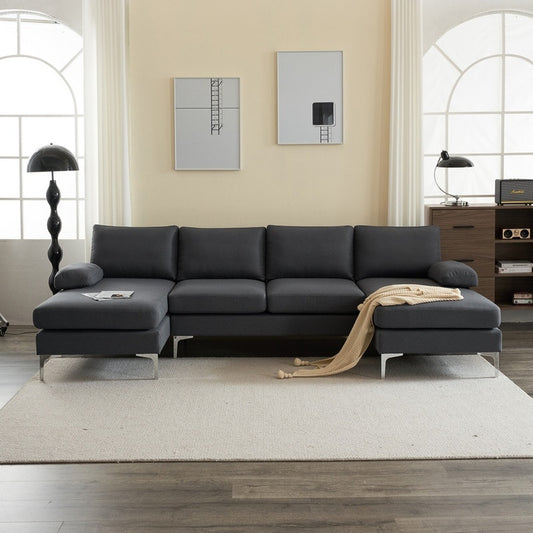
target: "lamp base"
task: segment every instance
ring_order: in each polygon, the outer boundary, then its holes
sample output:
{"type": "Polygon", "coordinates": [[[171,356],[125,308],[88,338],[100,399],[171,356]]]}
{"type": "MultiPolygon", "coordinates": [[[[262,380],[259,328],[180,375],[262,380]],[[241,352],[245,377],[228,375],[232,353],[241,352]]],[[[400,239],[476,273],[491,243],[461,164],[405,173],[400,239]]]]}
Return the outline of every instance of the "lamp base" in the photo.
{"type": "Polygon", "coordinates": [[[457,200],[452,200],[454,201],[449,201],[443,202],[442,206],[443,205],[446,206],[465,207],[469,205],[467,201],[457,200]]]}

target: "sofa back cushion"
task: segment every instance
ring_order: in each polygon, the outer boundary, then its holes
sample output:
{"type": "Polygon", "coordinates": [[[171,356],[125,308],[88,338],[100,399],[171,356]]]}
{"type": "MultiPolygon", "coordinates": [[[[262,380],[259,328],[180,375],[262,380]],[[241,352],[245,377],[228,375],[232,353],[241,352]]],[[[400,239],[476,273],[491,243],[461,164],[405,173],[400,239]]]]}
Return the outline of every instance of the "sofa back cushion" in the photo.
{"type": "Polygon", "coordinates": [[[338,278],[353,279],[353,228],[349,226],[283,226],[269,225],[267,229],[267,279],[290,278],[338,278]]]}
{"type": "Polygon", "coordinates": [[[153,278],[176,280],[177,272],[177,254],[178,232],[177,226],[154,227],[132,227],[95,225],[93,231],[91,261],[101,267],[104,273],[104,277],[153,278]]]}
{"type": "Polygon", "coordinates": [[[440,260],[440,228],[436,226],[406,227],[358,226],[354,227],[355,281],[370,277],[426,277],[429,267],[434,263],[440,260]]]}
{"type": "Polygon", "coordinates": [[[265,227],[237,228],[205,228],[183,227],[180,230],[178,261],[178,280],[188,279],[233,278],[265,280],[265,227]]]}

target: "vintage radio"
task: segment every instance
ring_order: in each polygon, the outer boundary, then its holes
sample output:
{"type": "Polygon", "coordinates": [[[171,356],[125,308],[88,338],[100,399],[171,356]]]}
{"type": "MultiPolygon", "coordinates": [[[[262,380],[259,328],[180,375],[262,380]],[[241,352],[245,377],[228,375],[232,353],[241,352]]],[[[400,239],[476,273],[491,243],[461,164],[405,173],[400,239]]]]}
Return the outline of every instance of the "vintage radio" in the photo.
{"type": "Polygon", "coordinates": [[[502,239],[531,239],[531,232],[530,228],[503,228],[502,231],[502,236],[501,234],[502,239]]]}
{"type": "Polygon", "coordinates": [[[495,201],[498,205],[509,204],[533,204],[533,179],[495,179],[495,201]]]}

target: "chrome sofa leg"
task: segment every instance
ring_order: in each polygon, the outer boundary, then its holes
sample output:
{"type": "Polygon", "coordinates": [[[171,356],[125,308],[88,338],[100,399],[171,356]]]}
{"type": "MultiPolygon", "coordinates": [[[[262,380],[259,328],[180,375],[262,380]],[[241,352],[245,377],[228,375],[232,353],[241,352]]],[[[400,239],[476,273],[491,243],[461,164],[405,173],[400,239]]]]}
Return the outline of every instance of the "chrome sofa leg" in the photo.
{"type": "Polygon", "coordinates": [[[40,366],[39,370],[40,380],[42,382],[44,382],[44,366],[46,362],[51,356],[49,355],[40,355],[39,358],[39,362],[40,366]]]}
{"type": "Polygon", "coordinates": [[[177,358],[178,349],[178,345],[180,341],[190,339],[194,337],[192,336],[173,336],[173,358],[177,358]]]}
{"type": "Polygon", "coordinates": [[[494,377],[498,377],[499,371],[499,360],[500,352],[481,352],[477,354],[483,356],[490,357],[493,361],[493,365],[495,369],[495,372],[494,377]]]}
{"type": "Polygon", "coordinates": [[[400,357],[404,355],[403,353],[390,353],[388,354],[381,354],[381,379],[385,379],[386,368],[386,364],[387,360],[391,358],[400,357]]]}
{"type": "Polygon", "coordinates": [[[147,358],[152,360],[153,364],[153,379],[156,380],[159,378],[158,363],[158,355],[157,353],[155,354],[136,354],[137,357],[147,358]]]}

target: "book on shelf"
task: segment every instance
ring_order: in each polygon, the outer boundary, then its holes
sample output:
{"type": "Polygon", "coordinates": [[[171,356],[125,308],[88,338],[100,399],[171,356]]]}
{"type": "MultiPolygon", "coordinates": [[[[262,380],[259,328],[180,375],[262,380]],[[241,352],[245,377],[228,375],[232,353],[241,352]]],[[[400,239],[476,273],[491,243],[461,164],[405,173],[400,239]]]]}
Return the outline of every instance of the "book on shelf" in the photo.
{"type": "Polygon", "coordinates": [[[533,293],[531,292],[515,292],[513,295],[513,304],[518,305],[533,305],[533,293]]]}
{"type": "Polygon", "coordinates": [[[135,291],[113,290],[115,291],[102,291],[95,293],[83,293],[84,295],[97,301],[106,301],[123,299],[127,299],[131,298],[135,291]]]}
{"type": "Polygon", "coordinates": [[[501,267],[497,266],[496,269],[496,273],[504,274],[506,273],[510,274],[511,273],[532,273],[533,270],[532,267],[519,266],[511,267],[501,267]]]}
{"type": "Polygon", "coordinates": [[[533,298],[527,299],[513,298],[513,304],[516,305],[533,305],[533,298]]]}
{"type": "Polygon", "coordinates": [[[533,262],[526,260],[520,260],[500,260],[496,261],[496,273],[529,273],[533,272],[533,262]]]}

